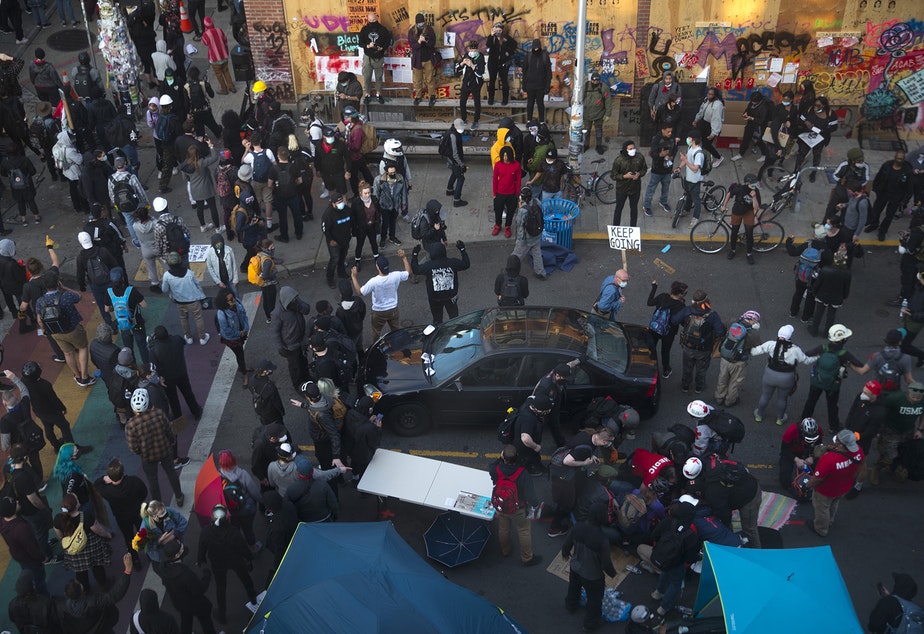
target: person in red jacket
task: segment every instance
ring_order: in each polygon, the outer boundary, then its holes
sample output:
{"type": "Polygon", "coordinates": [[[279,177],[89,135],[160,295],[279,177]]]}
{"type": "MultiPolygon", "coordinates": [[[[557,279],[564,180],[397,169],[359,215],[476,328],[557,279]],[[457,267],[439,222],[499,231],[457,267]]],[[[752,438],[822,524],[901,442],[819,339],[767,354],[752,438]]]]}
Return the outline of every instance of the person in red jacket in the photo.
{"type": "Polygon", "coordinates": [[[514,153],[512,148],[504,146],[500,151],[500,160],[493,167],[492,192],[494,199],[494,206],[495,222],[492,232],[493,237],[499,234],[501,227],[502,217],[505,213],[504,230],[505,238],[510,238],[512,233],[511,226],[517,207],[517,198],[521,185],[521,165],[514,160],[514,153]]]}
{"type": "Polygon", "coordinates": [[[809,526],[818,536],[825,537],[836,514],[840,499],[851,490],[865,458],[865,454],[858,444],[854,432],[846,429],[838,432],[833,439],[834,443],[818,460],[814,471],[806,486],[813,489],[812,502],[814,509],[814,522],[809,526]]]}

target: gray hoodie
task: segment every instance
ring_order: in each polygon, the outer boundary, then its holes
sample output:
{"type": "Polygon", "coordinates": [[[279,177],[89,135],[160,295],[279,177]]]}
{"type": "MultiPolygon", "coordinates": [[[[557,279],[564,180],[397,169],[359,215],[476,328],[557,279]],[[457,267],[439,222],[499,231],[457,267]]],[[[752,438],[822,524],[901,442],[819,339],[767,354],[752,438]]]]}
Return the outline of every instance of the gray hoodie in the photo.
{"type": "MultiPolygon", "coordinates": [[[[291,485],[298,481],[298,475],[294,460],[286,462],[276,460],[268,466],[268,480],[272,486],[276,488],[280,495],[285,498],[287,490],[291,485]]],[[[325,470],[316,467],[312,474],[312,479],[320,481],[327,482],[337,477],[341,473],[339,468],[335,467],[325,470]]]]}
{"type": "Polygon", "coordinates": [[[301,350],[308,344],[308,331],[305,316],[310,313],[310,305],[301,300],[296,290],[289,286],[282,286],[279,290],[279,300],[272,312],[271,326],[277,351],[282,350],[290,351],[301,350]]]}
{"type": "Polygon", "coordinates": [[[167,53],[167,45],[164,39],[159,39],[156,43],[156,51],[151,55],[156,77],[160,81],[164,81],[166,69],[176,70],[176,64],[172,56],[167,53]]]}
{"type": "Polygon", "coordinates": [[[221,476],[231,482],[236,482],[244,486],[252,499],[258,503],[262,502],[262,494],[259,485],[250,474],[239,466],[236,466],[231,469],[218,469],[221,476]]]}

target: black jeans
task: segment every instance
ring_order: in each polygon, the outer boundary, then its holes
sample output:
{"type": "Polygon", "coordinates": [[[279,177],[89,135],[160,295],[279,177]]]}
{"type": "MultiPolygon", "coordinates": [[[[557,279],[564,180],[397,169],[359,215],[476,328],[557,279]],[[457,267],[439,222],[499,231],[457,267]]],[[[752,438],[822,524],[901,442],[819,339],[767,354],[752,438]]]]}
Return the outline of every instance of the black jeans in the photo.
{"type": "Polygon", "coordinates": [[[429,306],[431,311],[432,321],[433,325],[443,323],[443,312],[444,308],[449,319],[457,317],[459,313],[457,301],[457,295],[452,298],[445,300],[429,300],[429,306]]]}
{"type": "Polygon", "coordinates": [[[801,415],[802,419],[813,416],[814,409],[822,393],[824,393],[826,398],[828,418],[828,429],[834,433],[840,430],[838,401],[839,397],[839,384],[835,390],[824,390],[818,387],[812,386],[809,387],[809,393],[801,415]]]}
{"type": "Polygon", "coordinates": [[[362,175],[364,181],[371,187],[373,183],[373,177],[364,158],[353,159],[350,179],[351,190],[352,190],[354,197],[358,195],[359,176],[362,175]]]}
{"type": "Polygon", "coordinates": [[[545,93],[538,91],[527,91],[526,108],[527,120],[533,119],[533,109],[535,106],[538,110],[538,120],[541,122],[545,121],[545,110],[544,99],[545,93]]]}
{"type": "Polygon", "coordinates": [[[195,133],[198,136],[204,136],[205,129],[207,126],[217,139],[220,139],[222,130],[215,119],[211,109],[204,110],[192,113],[195,133]]]}
{"type": "Polygon", "coordinates": [[[159,181],[159,188],[162,192],[169,187],[172,175],[172,171],[176,164],[176,156],[173,142],[162,142],[162,166],[159,181]]]}
{"type": "Polygon", "coordinates": [[[288,370],[293,387],[298,390],[303,382],[307,379],[308,373],[308,364],[306,358],[300,349],[295,350],[288,350],[285,356],[287,362],[288,370]]]}
{"type": "Polygon", "coordinates": [[[373,257],[378,257],[379,253],[379,248],[377,239],[379,234],[379,228],[374,224],[370,225],[366,223],[360,233],[356,238],[357,242],[354,251],[354,258],[358,264],[362,256],[363,247],[367,239],[370,244],[373,257]]]}
{"type": "Polygon", "coordinates": [[[638,220],[638,203],[641,192],[640,187],[634,187],[635,191],[627,193],[616,192],[616,198],[613,216],[613,224],[617,226],[621,225],[622,210],[627,200],[629,201],[630,209],[630,226],[637,226],[638,220]]]}
{"type": "Polygon", "coordinates": [[[289,235],[288,213],[291,213],[294,232],[296,238],[299,239],[303,236],[304,228],[301,205],[301,196],[297,194],[295,196],[285,197],[274,196],[274,205],[276,212],[276,220],[279,227],[279,237],[288,239],[289,235]]]}
{"type": "Polygon", "coordinates": [[[759,137],[755,138],[755,133],[760,133],[759,124],[755,121],[748,121],[746,124],[739,150],[739,155],[743,156],[750,146],[753,139],[762,155],[766,156],[768,153],[768,149],[766,143],[759,137]]]}
{"type": "Polygon", "coordinates": [[[333,282],[335,274],[343,279],[348,277],[345,268],[345,264],[348,253],[349,244],[348,241],[344,244],[339,243],[335,246],[327,245],[329,256],[329,260],[326,269],[326,278],[328,282],[333,282]]]}
{"type": "Polygon", "coordinates": [[[795,289],[792,297],[790,309],[790,316],[795,317],[799,315],[800,306],[804,295],[805,302],[802,311],[801,321],[807,321],[811,320],[815,309],[815,301],[814,294],[809,289],[809,285],[797,278],[795,280],[795,289]]]}
{"type": "Polygon", "coordinates": [[[481,112],[481,85],[476,86],[463,86],[461,90],[460,101],[461,117],[463,122],[467,121],[467,106],[470,95],[474,103],[474,108],[473,123],[479,123],[481,112]]]}
{"type": "Polygon", "coordinates": [[[451,174],[446,187],[447,190],[452,190],[454,200],[457,201],[461,199],[462,188],[465,181],[465,170],[463,166],[452,163],[450,166],[451,174]]]}
{"type": "Polygon", "coordinates": [[[46,416],[38,416],[44,428],[46,437],[53,447],[56,453],[60,448],[62,444],[69,443],[75,443],[69,422],[63,413],[59,412],[46,416]],[[61,430],[60,438],[58,438],[55,432],[55,427],[61,430]]]}
{"type": "Polygon", "coordinates": [[[382,220],[380,237],[383,242],[387,237],[396,238],[395,233],[398,213],[396,209],[381,209],[382,220]]]}
{"type": "Polygon", "coordinates": [[[890,199],[885,196],[877,196],[871,211],[871,217],[867,224],[878,225],[878,235],[883,236],[886,234],[894,218],[895,213],[901,211],[901,199],[890,199]],[[884,210],[885,212],[884,217],[881,218],[884,210]]]}
{"type": "Polygon", "coordinates": [[[516,211],[517,194],[499,194],[494,197],[493,203],[495,219],[495,225],[501,226],[503,220],[503,225],[510,228],[516,211]],[[506,211],[505,221],[503,215],[506,211]]]}
{"type": "Polygon", "coordinates": [[[705,390],[706,375],[711,362],[711,348],[706,350],[693,350],[683,347],[681,389],[688,390],[692,384],[696,392],[701,392],[705,390]]]}
{"type": "Polygon", "coordinates": [[[900,297],[910,300],[914,292],[916,281],[916,276],[922,263],[917,260],[916,256],[907,253],[902,255],[900,260],[901,284],[900,297]]]}
{"type": "Polygon", "coordinates": [[[716,149],[712,140],[708,138],[712,133],[711,128],[711,124],[703,120],[701,120],[696,123],[696,128],[701,132],[701,146],[703,150],[708,152],[715,158],[720,158],[720,154],[716,149]]]}
{"type": "Polygon", "coordinates": [[[173,457],[168,457],[156,462],[142,462],[142,469],[148,480],[151,498],[163,501],[158,474],[158,465],[160,465],[166,473],[168,481],[175,495],[180,496],[182,492],[177,472],[174,468],[173,457]]]}
{"type": "Polygon", "coordinates": [[[816,299],[811,323],[808,328],[809,333],[813,336],[818,336],[819,333],[826,334],[835,321],[838,307],[824,304],[816,299]],[[828,317],[825,319],[824,330],[821,330],[821,323],[826,313],[828,317]]]}
{"type": "Polygon", "coordinates": [[[488,65],[489,77],[487,89],[488,93],[488,104],[492,106],[495,96],[495,88],[496,82],[499,82],[502,95],[502,101],[505,105],[509,100],[509,84],[508,79],[509,65],[502,65],[494,67],[488,65]]]}
{"type": "Polygon", "coordinates": [[[269,320],[273,309],[275,308],[278,289],[277,284],[267,284],[262,287],[262,296],[261,301],[266,318],[269,320]]]}
{"type": "Polygon", "coordinates": [[[574,611],[578,608],[582,588],[586,591],[587,599],[584,621],[585,632],[598,627],[603,623],[602,610],[602,604],[605,586],[604,578],[602,576],[598,579],[586,579],[572,570],[569,574],[569,582],[565,602],[567,610],[574,611]]]}
{"type": "Polygon", "coordinates": [[[229,571],[235,573],[243,586],[247,595],[249,601],[255,602],[257,594],[250,574],[242,563],[236,565],[228,568],[213,567],[213,572],[218,614],[224,621],[226,616],[227,594],[227,576],[229,571]]]}
{"type": "Polygon", "coordinates": [[[188,633],[192,631],[192,624],[194,618],[198,620],[203,630],[204,634],[217,634],[212,619],[212,604],[205,595],[194,598],[194,608],[185,610],[180,610],[181,619],[180,632],[188,633]]]}
{"type": "Polygon", "coordinates": [[[204,207],[207,205],[210,211],[211,221],[216,230],[222,225],[218,211],[215,198],[211,197],[205,200],[199,200],[195,202],[196,213],[200,226],[206,226],[204,211],[204,207]]]}
{"type": "Polygon", "coordinates": [[[185,374],[177,378],[164,378],[166,391],[172,414],[172,419],[176,419],[182,415],[182,411],[178,395],[178,390],[182,393],[187,406],[194,418],[199,419],[202,414],[202,408],[198,403],[189,380],[188,374],[185,374]]]}
{"type": "Polygon", "coordinates": [[[670,358],[670,353],[677,334],[677,329],[673,328],[665,335],[661,335],[649,330],[650,343],[649,344],[652,354],[652,358],[657,358],[657,345],[660,341],[661,347],[660,355],[661,361],[661,369],[662,373],[670,372],[672,369],[670,358]]]}

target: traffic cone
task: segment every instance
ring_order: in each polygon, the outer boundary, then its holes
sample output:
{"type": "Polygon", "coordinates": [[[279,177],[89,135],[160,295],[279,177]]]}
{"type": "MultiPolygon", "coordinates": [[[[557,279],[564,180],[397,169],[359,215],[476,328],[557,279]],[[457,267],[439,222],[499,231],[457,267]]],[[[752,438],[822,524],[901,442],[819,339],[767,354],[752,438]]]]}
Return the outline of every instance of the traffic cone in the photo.
{"type": "Polygon", "coordinates": [[[182,1],[180,3],[180,15],[181,29],[182,33],[190,33],[194,30],[188,15],[187,9],[182,1]]]}

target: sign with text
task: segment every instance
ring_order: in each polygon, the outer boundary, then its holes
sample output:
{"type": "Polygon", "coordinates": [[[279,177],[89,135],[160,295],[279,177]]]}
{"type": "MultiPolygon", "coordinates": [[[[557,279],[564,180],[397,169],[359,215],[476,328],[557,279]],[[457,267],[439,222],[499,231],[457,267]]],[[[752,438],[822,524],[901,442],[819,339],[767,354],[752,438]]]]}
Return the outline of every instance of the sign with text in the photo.
{"type": "Polygon", "coordinates": [[[641,251],[641,231],[640,227],[607,225],[607,232],[610,248],[623,251],[628,250],[632,250],[641,251]]]}

